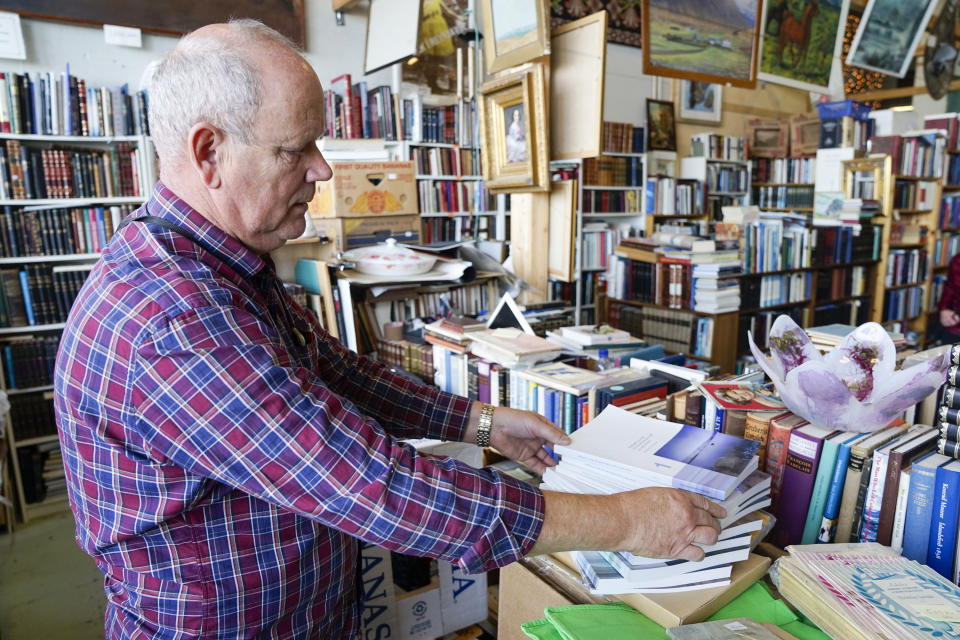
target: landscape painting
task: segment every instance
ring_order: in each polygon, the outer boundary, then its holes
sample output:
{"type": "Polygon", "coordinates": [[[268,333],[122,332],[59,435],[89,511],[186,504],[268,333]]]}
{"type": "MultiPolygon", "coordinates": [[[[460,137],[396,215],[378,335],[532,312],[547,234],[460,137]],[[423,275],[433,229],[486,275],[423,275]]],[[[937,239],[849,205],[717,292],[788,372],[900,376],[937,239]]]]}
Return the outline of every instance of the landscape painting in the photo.
{"type": "Polygon", "coordinates": [[[536,41],[537,37],[538,18],[536,4],[529,2],[518,2],[514,0],[491,0],[492,9],[495,47],[499,56],[536,41]]]}
{"type": "Polygon", "coordinates": [[[756,82],[760,12],[760,0],[644,0],[642,13],[643,33],[643,70],[645,74],[666,76],[752,88],[756,82]]]}
{"type": "Polygon", "coordinates": [[[834,61],[841,53],[843,31],[840,27],[846,23],[850,0],[783,0],[778,3],[774,2],[768,3],[764,12],[759,75],[760,79],[805,90],[827,93],[834,61]]]}
{"type": "Polygon", "coordinates": [[[893,76],[903,78],[913,60],[914,54],[934,10],[939,3],[935,0],[870,0],[864,12],[846,60],[847,64],[893,76]]]}

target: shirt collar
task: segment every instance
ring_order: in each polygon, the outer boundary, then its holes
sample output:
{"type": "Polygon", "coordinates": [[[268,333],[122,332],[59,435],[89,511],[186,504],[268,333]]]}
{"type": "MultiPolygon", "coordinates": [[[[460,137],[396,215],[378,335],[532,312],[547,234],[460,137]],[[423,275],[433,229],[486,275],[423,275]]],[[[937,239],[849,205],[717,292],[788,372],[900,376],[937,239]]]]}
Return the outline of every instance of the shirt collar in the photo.
{"type": "Polygon", "coordinates": [[[218,227],[170,190],[158,180],[152,196],[145,206],[148,214],[166,219],[190,232],[206,245],[200,248],[212,253],[227,264],[243,277],[262,275],[264,270],[273,272],[273,262],[268,255],[261,256],[218,227]]]}

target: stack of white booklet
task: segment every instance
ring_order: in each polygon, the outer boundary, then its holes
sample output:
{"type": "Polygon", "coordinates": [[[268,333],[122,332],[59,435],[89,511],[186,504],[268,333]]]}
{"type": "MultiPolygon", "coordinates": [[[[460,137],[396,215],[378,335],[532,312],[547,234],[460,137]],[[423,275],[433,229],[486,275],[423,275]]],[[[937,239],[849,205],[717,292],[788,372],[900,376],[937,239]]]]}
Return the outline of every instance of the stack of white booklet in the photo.
{"type": "Polygon", "coordinates": [[[654,486],[677,487],[701,494],[722,505],[728,513],[720,522],[722,532],[717,544],[705,547],[706,558],[699,562],[645,558],[628,553],[582,552],[574,554],[584,579],[593,593],[666,592],[710,588],[729,584],[733,563],[748,559],[752,536],[769,522],[769,515],[756,512],[770,504],[770,475],[757,470],[757,441],[636,415],[609,405],[592,421],[571,435],[572,444],[555,447],[561,458],[558,465],[545,471],[541,487],[546,490],[590,494],[607,494],[654,486]]]}

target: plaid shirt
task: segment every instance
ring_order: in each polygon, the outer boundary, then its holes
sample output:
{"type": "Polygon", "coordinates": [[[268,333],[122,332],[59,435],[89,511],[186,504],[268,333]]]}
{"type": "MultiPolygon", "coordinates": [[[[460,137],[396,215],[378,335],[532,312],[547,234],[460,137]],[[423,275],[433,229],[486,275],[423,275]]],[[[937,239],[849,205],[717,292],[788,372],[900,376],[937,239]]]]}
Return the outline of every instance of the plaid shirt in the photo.
{"type": "Polygon", "coordinates": [[[355,638],[359,629],[358,538],[393,550],[454,561],[471,573],[513,562],[531,549],[542,524],[543,500],[541,492],[492,470],[474,470],[454,461],[421,455],[394,438],[410,436],[460,440],[471,404],[467,400],[391,375],[382,365],[347,351],[286,295],[269,259],[253,254],[159,184],[151,199],[134,215],[162,216],[196,236],[203,246],[156,225],[133,223],[116,234],[85,283],[64,330],[56,369],[55,404],[78,542],[105,574],[107,638],[355,638]]]}

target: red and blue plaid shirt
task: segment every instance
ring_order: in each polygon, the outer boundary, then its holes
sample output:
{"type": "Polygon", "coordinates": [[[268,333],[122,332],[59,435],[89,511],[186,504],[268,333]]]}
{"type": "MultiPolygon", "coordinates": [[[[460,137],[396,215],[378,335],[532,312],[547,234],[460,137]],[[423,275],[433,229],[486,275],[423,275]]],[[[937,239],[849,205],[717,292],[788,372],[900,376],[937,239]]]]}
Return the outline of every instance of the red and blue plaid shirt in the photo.
{"type": "Polygon", "coordinates": [[[530,550],[542,525],[543,499],[540,491],[489,469],[476,470],[454,461],[421,455],[395,439],[401,436],[461,440],[469,410],[469,401],[395,376],[378,363],[347,351],[286,295],[269,259],[255,255],[159,184],[150,201],[134,214],[164,217],[196,237],[203,246],[155,224],[133,223],[118,232],[89,276],[70,314],[60,347],[55,384],[55,405],[78,541],[105,574],[107,638],[354,638],[359,629],[358,539],[398,551],[456,562],[468,572],[479,572],[514,561],[530,550]]]}

